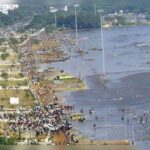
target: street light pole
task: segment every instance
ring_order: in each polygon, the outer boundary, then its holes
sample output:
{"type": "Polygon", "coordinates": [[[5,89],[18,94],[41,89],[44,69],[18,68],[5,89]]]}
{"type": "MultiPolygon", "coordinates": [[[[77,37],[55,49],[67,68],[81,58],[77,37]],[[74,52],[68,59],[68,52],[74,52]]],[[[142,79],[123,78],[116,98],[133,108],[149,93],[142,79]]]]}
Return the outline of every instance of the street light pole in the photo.
{"type": "Polygon", "coordinates": [[[107,135],[106,126],[107,116],[105,116],[105,121],[104,119],[105,123],[105,141],[107,141],[107,135]]]}
{"type": "Polygon", "coordinates": [[[97,12],[97,8],[95,3],[94,8],[94,13],[96,16],[97,12]]]}
{"type": "Polygon", "coordinates": [[[55,11],[55,26],[57,29],[57,11],[55,11]]]}
{"type": "Polygon", "coordinates": [[[57,11],[59,11],[55,8],[53,7],[50,7],[50,12],[53,13],[54,13],[55,25],[56,29],[57,27],[57,11]]]}
{"type": "Polygon", "coordinates": [[[105,53],[104,44],[104,40],[103,27],[103,19],[102,12],[104,12],[104,11],[100,9],[100,10],[97,11],[101,14],[100,15],[101,29],[101,38],[102,50],[102,54],[103,68],[103,75],[105,76],[106,75],[106,71],[105,60],[105,53]]]}
{"type": "Polygon", "coordinates": [[[125,141],[127,138],[127,127],[125,123],[124,122],[125,128],[125,141]]]}
{"type": "Polygon", "coordinates": [[[77,15],[77,7],[79,7],[79,5],[74,5],[75,11],[75,21],[76,33],[76,46],[78,46],[78,28],[77,15]]]}

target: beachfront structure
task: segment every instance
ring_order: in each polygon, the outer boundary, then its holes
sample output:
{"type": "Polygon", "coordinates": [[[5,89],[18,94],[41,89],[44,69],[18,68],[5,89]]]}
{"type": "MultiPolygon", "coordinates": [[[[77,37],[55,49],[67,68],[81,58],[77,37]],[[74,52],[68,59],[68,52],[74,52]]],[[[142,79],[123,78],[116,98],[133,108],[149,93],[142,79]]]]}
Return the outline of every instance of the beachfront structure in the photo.
{"type": "Polygon", "coordinates": [[[0,4],[0,12],[5,13],[3,14],[8,14],[10,10],[14,10],[20,7],[19,6],[18,4],[0,4]]]}

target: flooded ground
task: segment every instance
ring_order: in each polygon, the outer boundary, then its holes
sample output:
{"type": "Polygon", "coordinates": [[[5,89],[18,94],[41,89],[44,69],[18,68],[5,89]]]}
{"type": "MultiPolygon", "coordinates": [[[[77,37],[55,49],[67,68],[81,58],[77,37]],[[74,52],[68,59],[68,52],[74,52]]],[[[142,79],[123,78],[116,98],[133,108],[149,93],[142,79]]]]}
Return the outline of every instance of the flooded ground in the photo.
{"type": "MultiPolygon", "coordinates": [[[[150,46],[149,42],[150,38],[149,31],[150,27],[148,26],[141,27],[137,27],[121,28],[108,29],[104,31],[104,41],[106,65],[106,69],[107,73],[113,75],[113,74],[117,75],[125,72],[125,76],[127,72],[133,72],[135,73],[141,71],[149,71],[149,66],[150,58],[149,60],[150,52],[149,50],[150,46]]],[[[72,54],[72,59],[67,61],[62,64],[61,62],[54,65],[54,66],[59,68],[63,68],[67,71],[71,72],[76,75],[79,75],[79,71],[83,77],[86,76],[92,75],[99,74],[102,72],[102,52],[98,50],[92,50],[92,48],[101,48],[100,30],[96,29],[94,30],[80,30],[79,33],[79,46],[83,49],[86,54],[80,57],[78,53],[76,52],[71,48],[68,49],[71,50],[72,54]]]]}
{"type": "Polygon", "coordinates": [[[91,50],[96,48],[100,49],[101,47],[100,30],[83,30],[79,31],[79,47],[83,49],[85,53],[82,56],[78,53],[76,48],[68,47],[68,50],[71,55],[71,59],[65,62],[41,65],[42,68],[45,69],[50,66],[60,69],[78,76],[80,75],[89,87],[88,90],[69,93],[63,93],[64,97],[64,102],[74,105],[77,112],[82,108],[87,120],[81,123],[75,122],[74,126],[80,130],[81,134],[90,138],[102,140],[127,139],[138,144],[144,143],[144,145],[149,146],[150,134],[150,116],[149,112],[150,108],[150,79],[149,81],[150,73],[150,43],[149,45],[150,37],[150,26],[137,26],[133,27],[108,29],[104,30],[104,42],[105,50],[106,68],[107,76],[106,74],[107,83],[100,82],[100,75],[102,72],[102,52],[99,50],[91,50]],[[88,114],[90,109],[93,109],[92,114],[88,114]]]}

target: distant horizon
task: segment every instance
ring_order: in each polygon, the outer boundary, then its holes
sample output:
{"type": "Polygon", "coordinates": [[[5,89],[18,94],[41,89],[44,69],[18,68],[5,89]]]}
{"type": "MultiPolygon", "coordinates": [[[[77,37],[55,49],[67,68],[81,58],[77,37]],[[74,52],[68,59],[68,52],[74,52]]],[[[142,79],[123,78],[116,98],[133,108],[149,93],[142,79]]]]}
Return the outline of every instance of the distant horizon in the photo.
{"type": "Polygon", "coordinates": [[[78,0],[60,0],[62,1],[58,0],[43,0],[41,3],[41,0],[1,0],[0,3],[1,4],[12,4],[27,5],[36,5],[34,6],[39,5],[67,5],[68,3],[68,5],[77,3],[80,1],[78,0]]]}

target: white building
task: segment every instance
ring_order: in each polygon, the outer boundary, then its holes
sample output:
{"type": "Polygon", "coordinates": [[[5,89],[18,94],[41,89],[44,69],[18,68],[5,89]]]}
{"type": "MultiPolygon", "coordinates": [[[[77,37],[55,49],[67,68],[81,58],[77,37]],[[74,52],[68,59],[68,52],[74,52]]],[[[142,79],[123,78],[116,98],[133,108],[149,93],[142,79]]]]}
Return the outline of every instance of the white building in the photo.
{"type": "Polygon", "coordinates": [[[14,10],[20,7],[19,6],[18,4],[0,4],[0,12],[5,13],[3,14],[8,14],[9,10],[14,10]]]}

